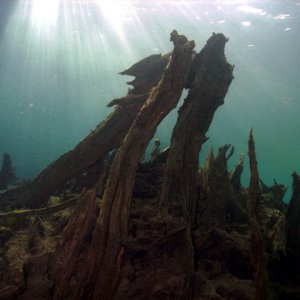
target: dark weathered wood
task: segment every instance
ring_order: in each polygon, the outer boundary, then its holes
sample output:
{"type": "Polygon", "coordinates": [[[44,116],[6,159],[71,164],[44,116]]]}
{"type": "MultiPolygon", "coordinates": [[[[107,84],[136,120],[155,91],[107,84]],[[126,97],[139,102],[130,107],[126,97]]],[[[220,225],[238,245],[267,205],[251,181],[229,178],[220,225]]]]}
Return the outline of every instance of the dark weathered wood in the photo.
{"type": "Polygon", "coordinates": [[[228,171],[227,164],[228,159],[233,155],[233,148],[229,145],[225,145],[220,147],[216,156],[214,155],[212,147],[209,151],[204,165],[200,172],[200,182],[201,196],[198,204],[197,223],[200,227],[209,229],[217,227],[223,227],[227,224],[238,223],[244,223],[248,222],[247,211],[242,205],[240,197],[242,196],[237,193],[231,183],[228,171]]]}
{"type": "Polygon", "coordinates": [[[231,184],[236,192],[239,192],[241,188],[241,177],[244,167],[244,154],[242,154],[241,153],[240,158],[238,163],[231,172],[229,176],[229,177],[231,184]]]}
{"type": "Polygon", "coordinates": [[[287,244],[288,248],[292,250],[296,261],[298,270],[300,270],[300,177],[295,171],[292,175],[293,179],[293,190],[286,217],[287,221],[287,244]]]}
{"type": "Polygon", "coordinates": [[[207,42],[204,48],[196,55],[192,64],[191,70],[187,85],[189,89],[188,95],[179,111],[178,119],[173,131],[169,155],[166,168],[160,201],[161,208],[164,212],[174,216],[183,216],[186,220],[188,224],[194,225],[197,196],[196,187],[196,180],[199,163],[199,152],[203,143],[206,139],[206,133],[212,121],[214,114],[218,107],[224,103],[224,97],[233,78],[232,72],[233,68],[226,60],[224,53],[224,48],[227,41],[223,34],[213,34],[207,42]]]}
{"type": "Polygon", "coordinates": [[[189,42],[181,37],[174,31],[171,35],[171,39],[174,43],[174,49],[170,63],[165,72],[161,81],[158,86],[153,89],[146,103],[138,115],[134,123],[120,147],[117,153],[111,168],[109,180],[104,195],[104,206],[100,214],[99,220],[110,225],[110,235],[114,237],[114,231],[111,231],[112,227],[118,232],[124,234],[128,234],[128,207],[130,200],[135,177],[136,170],[139,159],[149,142],[152,138],[158,125],[169,112],[177,105],[185,82],[187,72],[190,65],[192,50],[194,46],[194,42],[189,42]],[[107,214],[108,206],[111,206],[113,219],[108,222],[104,220],[111,214],[107,214]],[[115,214],[121,214],[124,219],[120,220],[115,219],[115,214]],[[123,206],[125,211],[121,210],[119,206],[123,206]],[[108,199],[112,200],[117,204],[113,204],[108,199]],[[116,227],[119,223],[119,228],[116,227]]]}
{"type": "Polygon", "coordinates": [[[138,95],[143,94],[151,87],[158,83],[159,79],[165,68],[167,63],[169,60],[170,54],[164,55],[163,58],[160,54],[156,54],[145,58],[131,66],[130,68],[120,73],[122,75],[127,75],[136,77],[131,81],[127,83],[134,87],[134,90],[130,90],[129,94],[134,94],[138,95]],[[154,76],[157,80],[154,85],[150,83],[153,83],[154,76]],[[156,77],[158,75],[159,73],[159,77],[156,77]]]}
{"type": "Polygon", "coordinates": [[[85,258],[88,253],[92,236],[92,233],[95,226],[97,217],[96,210],[95,196],[96,192],[94,188],[82,194],[75,207],[75,211],[57,244],[56,250],[52,256],[50,263],[51,267],[49,272],[51,278],[55,283],[53,299],[76,299],[77,295],[76,293],[78,285],[83,280],[85,265],[85,258]]]}
{"type": "Polygon", "coordinates": [[[274,178],[273,182],[274,182],[272,186],[267,186],[261,179],[260,181],[261,191],[263,195],[264,193],[265,201],[267,206],[270,207],[277,209],[285,213],[287,209],[287,205],[283,202],[284,197],[287,190],[287,186],[284,184],[279,184],[274,178]]]}
{"type": "MultiPolygon", "coordinates": [[[[119,147],[110,170],[110,175],[107,182],[103,197],[103,204],[93,234],[92,241],[87,258],[84,270],[84,278],[77,286],[75,299],[122,299],[115,295],[119,294],[117,290],[121,279],[121,270],[124,252],[124,247],[122,240],[129,234],[129,216],[132,194],[135,178],[137,168],[140,158],[154,134],[158,125],[163,119],[177,104],[185,84],[192,57],[194,42],[190,42],[183,36],[178,35],[176,31],[171,32],[171,39],[174,44],[174,49],[169,63],[159,84],[153,88],[149,97],[137,116],[128,133],[119,147]]],[[[54,291],[58,295],[62,294],[61,288],[67,289],[67,281],[54,291]]],[[[74,258],[72,264],[77,265],[78,261],[74,258]]],[[[56,299],[63,299],[61,296],[56,299]]]]}
{"type": "MultiPolygon", "coordinates": [[[[120,277],[120,270],[122,262],[124,250],[121,240],[128,235],[129,225],[129,212],[136,171],[139,159],[154,135],[157,127],[166,115],[177,105],[184,86],[192,57],[192,51],[194,47],[194,43],[189,41],[184,37],[177,34],[174,30],[171,35],[171,39],[174,44],[174,48],[169,65],[166,70],[160,83],[152,91],[146,103],[141,110],[126,137],[120,147],[114,160],[103,198],[104,204],[97,221],[98,231],[94,238],[101,240],[101,246],[99,250],[97,264],[99,268],[96,272],[96,288],[93,293],[92,299],[99,299],[100,296],[108,299],[113,299],[120,277]]],[[[99,245],[99,240],[95,243],[99,245]]]]}
{"type": "Polygon", "coordinates": [[[270,288],[267,267],[267,257],[264,245],[262,234],[260,228],[257,216],[257,206],[260,200],[261,194],[259,182],[259,176],[256,157],[255,146],[252,131],[251,129],[248,142],[248,150],[250,166],[250,171],[251,173],[247,207],[248,205],[249,223],[251,234],[252,257],[252,261],[254,272],[254,281],[256,293],[255,300],[265,300],[270,299],[270,288]]]}
{"type": "Polygon", "coordinates": [[[144,103],[147,99],[149,95],[149,93],[143,93],[145,94],[138,95],[130,94],[125,97],[119,98],[117,98],[113,100],[109,103],[108,102],[107,107],[111,107],[115,105],[127,105],[136,104],[140,104],[144,103]]]}
{"type": "MultiPolygon", "coordinates": [[[[140,101],[139,102],[124,106],[119,106],[86,137],[72,150],[63,155],[50,165],[31,183],[24,187],[8,191],[0,196],[0,209],[4,209],[7,205],[13,208],[25,207],[36,208],[45,206],[49,196],[57,191],[69,180],[100,161],[102,161],[108,152],[118,147],[127,133],[143,103],[144,102],[140,101]]],[[[148,94],[152,87],[156,85],[161,78],[162,73],[168,62],[168,57],[157,55],[153,55],[135,64],[132,68],[121,73],[122,74],[136,76],[135,80],[131,84],[135,87],[130,91],[126,98],[137,98],[141,100],[146,100],[145,94],[148,94]]]]}

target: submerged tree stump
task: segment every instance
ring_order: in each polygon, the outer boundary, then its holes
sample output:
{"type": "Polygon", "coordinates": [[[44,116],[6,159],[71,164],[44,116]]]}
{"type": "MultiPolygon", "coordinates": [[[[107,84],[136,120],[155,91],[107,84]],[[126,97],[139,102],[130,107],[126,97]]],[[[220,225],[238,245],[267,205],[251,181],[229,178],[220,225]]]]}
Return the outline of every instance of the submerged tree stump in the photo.
{"type": "MultiPolygon", "coordinates": [[[[184,87],[192,58],[194,43],[189,41],[174,30],[171,34],[171,40],[174,44],[174,49],[168,65],[159,84],[153,89],[119,148],[113,162],[103,197],[103,204],[93,233],[91,245],[87,257],[83,280],[79,282],[75,293],[67,288],[65,283],[60,285],[64,290],[64,294],[72,293],[75,299],[119,299],[123,296],[118,295],[118,286],[122,280],[121,275],[121,269],[124,258],[124,245],[122,241],[129,235],[129,216],[132,194],[138,162],[155,132],[158,125],[169,112],[177,105],[184,87]]],[[[60,289],[55,288],[55,295],[63,294],[60,289]]],[[[77,265],[78,261],[74,260],[72,264],[77,265]]],[[[58,295],[56,299],[62,299],[58,295]]]]}
{"type": "Polygon", "coordinates": [[[57,249],[52,255],[50,262],[50,275],[55,284],[53,299],[75,299],[79,282],[85,280],[83,271],[86,267],[86,257],[88,253],[93,231],[97,220],[95,196],[95,190],[90,190],[82,194],[76,205],[75,210],[56,247],[57,249]]]}
{"type": "Polygon", "coordinates": [[[258,221],[257,214],[257,205],[260,200],[261,194],[259,182],[259,176],[256,157],[254,141],[252,131],[251,129],[248,142],[248,150],[250,165],[250,169],[251,173],[249,189],[248,196],[248,205],[249,223],[251,234],[252,257],[252,261],[254,272],[254,279],[256,300],[265,300],[270,299],[270,289],[267,266],[267,257],[266,252],[264,246],[262,234],[260,229],[260,225],[258,221]]]}
{"type": "Polygon", "coordinates": [[[206,133],[212,121],[214,114],[218,107],[224,103],[224,98],[226,94],[233,77],[232,73],[233,67],[226,61],[224,50],[227,40],[223,34],[213,34],[207,42],[204,48],[195,57],[191,69],[186,87],[190,89],[182,107],[180,108],[177,122],[173,131],[170,148],[170,153],[168,158],[160,200],[162,210],[166,211],[173,216],[182,216],[190,226],[194,226],[197,195],[196,191],[197,187],[196,181],[199,163],[199,153],[202,145],[206,139],[206,133]]]}
{"type": "MultiPolygon", "coordinates": [[[[31,184],[0,196],[0,208],[6,205],[38,207],[45,204],[50,194],[63,192],[65,197],[70,186],[83,191],[79,196],[51,207],[0,214],[0,299],[34,299],[76,300],[159,299],[169,300],[216,299],[254,299],[263,300],[272,299],[272,292],[279,299],[300,299],[299,284],[300,256],[300,176],[293,172],[293,195],[286,215],[286,206],[281,202],[287,187],[274,181],[273,187],[267,187],[259,178],[253,135],[251,130],[248,142],[251,178],[249,189],[241,187],[241,176],[243,168],[243,155],[232,172],[228,172],[227,162],[234,152],[230,145],[221,146],[215,156],[211,150],[204,166],[199,169],[199,153],[216,110],[221,105],[232,80],[232,66],[227,63],[223,50],[227,40],[222,34],[213,34],[199,54],[193,52],[194,42],[174,31],[170,34],[175,49],[165,56],[157,55],[149,56],[122,73],[136,77],[130,83],[133,87],[126,96],[112,100],[107,106],[117,105],[115,111],[75,148],[61,157],[40,174],[31,184]],[[173,131],[170,148],[160,153],[158,139],[150,161],[146,162],[141,158],[159,123],[176,106],[184,87],[190,90],[179,112],[178,119],[173,131]],[[76,203],[72,217],[69,211],[53,214],[76,203]],[[24,231],[32,215],[36,215],[29,229],[24,231]]],[[[11,168],[4,164],[2,170],[11,168]]]]}
{"type": "MultiPolygon", "coordinates": [[[[89,246],[85,253],[84,264],[74,256],[68,254],[68,240],[63,236],[58,248],[56,254],[58,262],[54,265],[53,278],[55,282],[54,299],[63,299],[69,294],[70,299],[127,299],[126,293],[132,271],[127,255],[127,247],[136,248],[128,245],[130,234],[130,210],[137,167],[141,157],[159,124],[168,113],[177,105],[184,87],[188,87],[190,91],[184,105],[180,110],[178,121],[173,133],[171,146],[166,168],[160,203],[162,208],[167,208],[167,216],[161,219],[153,220],[153,227],[170,226],[182,245],[176,249],[175,257],[177,273],[174,278],[177,285],[171,284],[172,288],[166,286],[158,288],[166,300],[176,297],[189,300],[192,296],[192,283],[194,268],[194,252],[190,229],[194,226],[195,208],[197,197],[196,188],[196,179],[198,168],[198,157],[201,146],[205,139],[205,134],[212,120],[215,110],[222,104],[232,78],[233,67],[227,63],[224,54],[224,47],[227,40],[222,34],[216,34],[211,37],[202,51],[195,57],[191,69],[194,42],[190,42],[174,30],[171,34],[171,40],[174,44],[174,49],[170,57],[170,61],[158,85],[152,89],[147,100],[137,115],[131,127],[117,151],[113,161],[103,195],[103,203],[94,228],[91,233],[87,233],[88,223],[81,225],[83,232],[79,229],[78,236],[90,236],[89,246]],[[69,274],[66,279],[60,276],[58,280],[54,275],[60,272],[69,274]],[[70,257],[68,264],[58,263],[64,261],[63,257],[70,257]],[[186,257],[176,258],[182,251],[186,257]],[[75,280],[71,288],[67,287],[75,280]],[[73,275],[81,273],[79,277],[73,275]]],[[[121,98],[114,100],[110,105],[117,104],[126,108],[129,102],[140,102],[139,97],[129,97],[123,103],[121,98]]],[[[72,238],[70,247],[75,250],[80,248],[81,239],[76,242],[72,238]]],[[[170,233],[160,237],[164,245],[168,241],[170,233]]],[[[150,248],[149,258],[151,251],[158,251],[154,243],[150,248]]],[[[68,232],[76,232],[76,228],[69,225],[68,232]]],[[[89,196],[81,195],[88,198],[93,197],[90,191],[89,196]]],[[[77,226],[76,222],[72,225],[77,226]]]]}
{"type": "MultiPolygon", "coordinates": [[[[216,156],[214,155],[212,147],[210,148],[204,165],[200,170],[200,186],[201,194],[199,198],[197,217],[197,225],[204,228],[209,229],[220,227],[231,224],[239,224],[246,223],[248,220],[247,212],[241,200],[242,196],[235,188],[235,186],[228,171],[227,162],[233,154],[234,148],[229,145],[225,145],[220,147],[216,156]]],[[[236,175],[236,181],[240,181],[240,172],[236,175]]],[[[236,168],[231,172],[235,174],[236,168]]]]}

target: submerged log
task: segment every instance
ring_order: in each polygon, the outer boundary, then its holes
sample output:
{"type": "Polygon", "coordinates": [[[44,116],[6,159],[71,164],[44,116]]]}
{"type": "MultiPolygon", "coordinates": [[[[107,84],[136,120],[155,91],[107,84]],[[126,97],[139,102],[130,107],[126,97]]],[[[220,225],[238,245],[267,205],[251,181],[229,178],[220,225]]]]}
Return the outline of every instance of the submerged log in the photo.
{"type": "Polygon", "coordinates": [[[197,195],[197,186],[196,181],[199,163],[199,153],[202,145],[206,139],[206,133],[212,121],[214,114],[218,107],[224,103],[224,98],[226,94],[233,77],[232,72],[234,67],[226,61],[224,50],[227,40],[223,34],[213,34],[208,40],[206,45],[194,59],[186,86],[189,90],[188,95],[179,111],[177,122],[173,131],[170,148],[170,152],[168,157],[162,190],[160,198],[160,203],[163,213],[167,213],[173,216],[183,216],[188,225],[194,226],[197,195]]]}
{"type": "Polygon", "coordinates": [[[250,180],[248,200],[247,207],[248,205],[249,223],[251,234],[252,257],[252,261],[254,272],[255,297],[255,299],[260,300],[265,300],[270,299],[270,288],[267,267],[267,257],[265,249],[262,235],[257,215],[257,207],[260,201],[261,193],[259,182],[259,177],[253,135],[251,129],[248,144],[248,152],[249,156],[250,168],[251,175],[250,180]]]}
{"type": "MultiPolygon", "coordinates": [[[[0,196],[0,209],[4,209],[8,205],[12,208],[26,207],[35,208],[46,206],[49,195],[53,194],[63,186],[66,182],[90,167],[103,160],[106,154],[119,146],[132,124],[143,102],[139,102],[124,106],[119,106],[86,137],[72,150],[63,155],[50,165],[30,184],[21,188],[8,191],[0,196]]],[[[168,56],[153,55],[135,64],[129,69],[120,74],[136,76],[135,80],[129,83],[135,87],[129,91],[128,98],[138,98],[145,101],[145,93],[149,93],[152,87],[158,83],[168,62],[168,56]]]]}
{"type": "MultiPolygon", "coordinates": [[[[185,84],[192,57],[194,42],[190,42],[183,36],[178,35],[175,30],[171,34],[171,40],[174,44],[174,49],[169,63],[160,82],[151,92],[149,97],[137,116],[123,142],[120,146],[113,161],[103,197],[103,204],[95,228],[85,267],[82,271],[84,275],[82,281],[78,282],[76,289],[76,296],[72,299],[119,299],[123,298],[118,289],[126,274],[121,276],[124,257],[124,245],[122,241],[129,235],[129,215],[133,188],[137,168],[140,158],[154,134],[158,125],[163,119],[177,104],[185,84]]],[[[63,293],[68,293],[68,283],[62,280],[61,287],[54,290],[57,295],[62,294],[61,288],[65,288],[63,293]]],[[[71,265],[77,265],[79,261],[74,258],[71,265]]],[[[187,292],[191,291],[190,286],[186,286],[187,292]]]]}

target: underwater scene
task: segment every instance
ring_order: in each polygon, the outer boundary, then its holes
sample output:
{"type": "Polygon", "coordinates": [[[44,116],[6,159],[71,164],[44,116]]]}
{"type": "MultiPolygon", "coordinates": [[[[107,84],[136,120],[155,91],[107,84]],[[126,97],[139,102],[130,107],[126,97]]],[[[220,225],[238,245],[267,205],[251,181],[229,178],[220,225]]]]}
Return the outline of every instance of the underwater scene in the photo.
{"type": "Polygon", "coordinates": [[[205,300],[282,299],[300,299],[300,117],[300,34],[300,1],[284,0],[147,1],[133,0],[0,0],[0,299],[201,299],[205,300]]]}

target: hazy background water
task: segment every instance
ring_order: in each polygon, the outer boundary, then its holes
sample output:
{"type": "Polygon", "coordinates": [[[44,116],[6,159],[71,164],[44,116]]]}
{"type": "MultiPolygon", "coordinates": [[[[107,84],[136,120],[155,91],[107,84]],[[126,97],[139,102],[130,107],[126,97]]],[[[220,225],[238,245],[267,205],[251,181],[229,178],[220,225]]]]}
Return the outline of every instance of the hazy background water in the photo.
{"type": "MultiPolygon", "coordinates": [[[[73,147],[112,110],[105,106],[111,99],[124,95],[127,91],[126,81],[130,79],[117,74],[137,61],[151,54],[169,52],[172,48],[168,35],[174,28],[196,42],[197,50],[201,49],[212,32],[223,32],[229,39],[226,48],[226,55],[229,62],[235,65],[234,78],[224,105],[218,110],[208,134],[210,138],[205,147],[204,153],[210,145],[216,148],[226,143],[234,145],[236,152],[230,163],[235,164],[241,152],[247,153],[247,140],[250,128],[254,129],[260,173],[263,180],[270,185],[274,177],[280,182],[291,184],[290,175],[294,169],[300,173],[300,141],[299,137],[300,121],[300,83],[300,1],[88,1],[72,1],[44,0],[28,1],[0,0],[0,153],[5,151],[11,154],[19,176],[33,178],[52,161],[73,147]]],[[[177,113],[175,110],[160,127],[156,136],[160,138],[163,146],[167,146],[177,113]]],[[[248,179],[248,170],[244,175],[244,184],[248,179]]]]}

